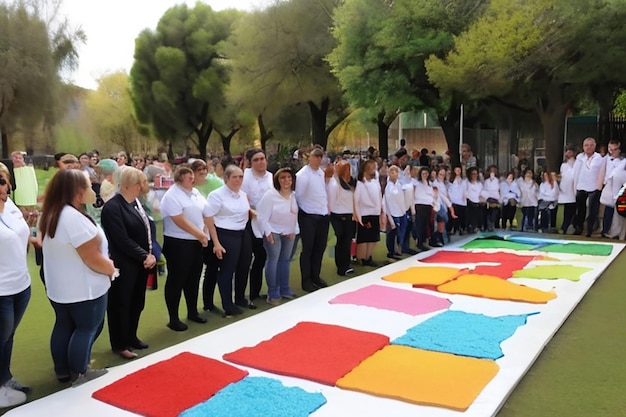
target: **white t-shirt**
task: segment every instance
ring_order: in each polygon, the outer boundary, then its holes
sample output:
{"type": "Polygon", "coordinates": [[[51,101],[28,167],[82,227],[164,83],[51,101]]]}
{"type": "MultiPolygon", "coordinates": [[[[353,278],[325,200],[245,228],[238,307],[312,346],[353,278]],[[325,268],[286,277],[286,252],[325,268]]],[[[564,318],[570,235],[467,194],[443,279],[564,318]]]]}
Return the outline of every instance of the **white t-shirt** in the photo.
{"type": "Polygon", "coordinates": [[[246,226],[249,216],[250,205],[246,193],[240,190],[234,193],[228,186],[224,185],[210,193],[207,198],[207,203],[203,213],[205,217],[213,217],[214,223],[217,228],[235,231],[244,230],[246,226]]]}
{"type": "Polygon", "coordinates": [[[299,208],[307,214],[328,215],[329,211],[328,206],[328,199],[326,189],[326,184],[324,176],[324,172],[321,168],[314,171],[308,164],[298,171],[296,183],[296,197],[299,208]]]}
{"type": "Polygon", "coordinates": [[[61,211],[54,239],[46,235],[43,242],[44,270],[47,294],[52,301],[65,304],[97,299],[108,291],[110,284],[109,276],[95,272],[83,262],[76,249],[96,236],[100,241],[100,251],[103,255],[108,256],[108,242],[102,229],[94,224],[85,216],[73,207],[68,205],[61,211]]]}
{"type": "Polygon", "coordinates": [[[331,212],[337,214],[352,214],[354,210],[354,191],[351,189],[344,189],[336,178],[332,177],[327,185],[328,204],[331,212]]]}
{"type": "Polygon", "coordinates": [[[382,201],[382,192],[379,180],[373,179],[362,181],[357,181],[354,196],[355,211],[360,216],[378,216],[383,212],[382,201]]]}
{"type": "Polygon", "coordinates": [[[204,230],[204,225],[203,210],[206,205],[206,200],[195,187],[190,191],[185,190],[177,184],[175,184],[168,189],[161,201],[160,209],[163,219],[163,234],[170,237],[188,240],[197,240],[196,237],[177,226],[174,222],[171,217],[183,214],[185,218],[200,230],[204,230]]]}
{"type": "Polygon", "coordinates": [[[6,296],[18,294],[30,286],[31,282],[26,257],[29,234],[29,228],[23,217],[22,213],[9,197],[7,199],[3,212],[0,216],[0,296],[6,296]]]}
{"type": "Polygon", "coordinates": [[[576,192],[574,184],[575,168],[575,161],[572,157],[572,160],[561,163],[560,172],[561,179],[559,185],[559,195],[558,202],[561,204],[566,204],[575,203],[576,199],[576,192]]]}
{"type": "Polygon", "coordinates": [[[288,198],[283,197],[278,191],[273,188],[266,192],[257,205],[257,210],[258,220],[263,230],[263,234],[267,236],[271,233],[277,233],[283,235],[292,234],[296,233],[298,208],[295,197],[295,192],[292,192],[288,198]]]}
{"type": "MultiPolygon", "coordinates": [[[[243,181],[240,189],[247,194],[249,203],[252,209],[256,209],[259,202],[264,195],[268,190],[273,189],[273,176],[270,171],[265,171],[264,175],[260,177],[255,175],[253,170],[247,167],[244,172],[243,181]]],[[[251,221],[251,226],[255,237],[259,238],[263,237],[263,231],[257,220],[253,218],[251,221]]]]}

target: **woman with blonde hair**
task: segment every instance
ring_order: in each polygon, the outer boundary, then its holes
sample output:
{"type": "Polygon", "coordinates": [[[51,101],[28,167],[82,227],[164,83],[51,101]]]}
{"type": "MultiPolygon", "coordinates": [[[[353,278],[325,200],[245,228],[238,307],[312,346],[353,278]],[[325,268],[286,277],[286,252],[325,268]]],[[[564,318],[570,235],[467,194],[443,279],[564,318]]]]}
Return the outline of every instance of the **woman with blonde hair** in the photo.
{"type": "Polygon", "coordinates": [[[88,370],[92,347],[102,328],[107,302],[107,293],[111,282],[118,274],[112,260],[108,258],[108,242],[102,229],[85,213],[84,204],[93,204],[96,198],[86,175],[78,170],[59,170],[52,178],[47,186],[39,226],[43,242],[44,267],[47,293],[55,312],[56,318],[50,342],[55,372],[60,382],[73,381],[75,386],[105,374],[106,370],[88,370]]]}
{"type": "Polygon", "coordinates": [[[154,254],[152,231],[149,218],[138,198],[149,191],[147,178],[143,172],[136,168],[127,167],[119,174],[119,193],[105,204],[102,211],[101,223],[109,242],[111,257],[120,270],[120,278],[112,282],[109,294],[107,313],[111,349],[125,359],[132,359],[138,356],[132,349],[144,349],[149,347],[136,336],[140,317],[145,305],[145,290],[149,272],[156,266],[157,259],[154,254]]]}

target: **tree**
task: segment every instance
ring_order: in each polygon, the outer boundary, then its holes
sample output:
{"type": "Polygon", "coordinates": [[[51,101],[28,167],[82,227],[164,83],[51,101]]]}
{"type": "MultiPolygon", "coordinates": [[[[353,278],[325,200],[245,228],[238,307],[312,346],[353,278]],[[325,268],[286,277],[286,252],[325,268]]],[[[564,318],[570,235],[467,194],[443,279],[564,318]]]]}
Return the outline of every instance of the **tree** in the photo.
{"type": "Polygon", "coordinates": [[[276,119],[283,108],[302,103],[308,107],[311,121],[311,142],[326,147],[329,134],[348,114],[339,85],[324,58],[333,48],[334,42],[329,30],[332,24],[332,14],[340,0],[320,0],[313,2],[306,0],[289,0],[275,3],[266,9],[249,14],[236,25],[231,55],[235,84],[231,97],[241,102],[258,118],[259,128],[269,134],[265,122],[276,119]]]}
{"type": "MultiPolygon", "coordinates": [[[[44,130],[51,134],[51,129],[57,119],[62,107],[60,99],[64,92],[59,73],[62,69],[71,71],[77,62],[78,56],[76,48],[79,42],[85,42],[85,34],[79,29],[73,30],[66,19],[59,22],[58,15],[61,0],[37,0],[10,4],[0,3],[0,132],[2,139],[2,153],[6,158],[10,148],[9,133],[20,129],[27,132],[32,131],[43,122],[44,130]]],[[[26,143],[30,148],[33,143],[26,143]]]]}
{"type": "Polygon", "coordinates": [[[140,134],[133,112],[132,101],[130,97],[128,74],[120,71],[102,76],[98,81],[98,86],[97,90],[89,94],[86,101],[88,112],[95,132],[100,140],[115,144],[119,150],[123,150],[130,154],[131,152],[144,151],[148,148],[149,139],[140,134]]]}
{"type": "Polygon", "coordinates": [[[622,23],[626,13],[621,2],[612,0],[493,0],[483,16],[455,40],[455,48],[445,57],[431,57],[427,63],[428,74],[433,83],[445,91],[462,91],[470,98],[487,98],[517,106],[528,106],[535,109],[543,125],[547,164],[549,169],[557,169],[562,157],[564,122],[567,111],[580,94],[588,92],[597,97],[608,96],[610,110],[612,92],[626,81],[626,74],[620,69],[626,57],[626,35],[622,23]]]}
{"type": "Polygon", "coordinates": [[[156,31],[145,29],[136,40],[135,59],[131,71],[131,94],[138,121],[150,125],[159,139],[171,141],[181,137],[194,139],[201,155],[205,155],[208,141],[214,127],[214,115],[224,104],[224,90],[228,82],[228,73],[224,52],[225,42],[231,33],[231,26],[240,13],[234,10],[215,12],[207,5],[198,2],[191,10],[186,4],[171,7],[159,21],[156,31]]]}
{"type": "Polygon", "coordinates": [[[406,0],[384,1],[349,0],[337,9],[333,33],[338,44],[327,58],[353,106],[370,110],[371,117],[379,126],[380,151],[386,148],[388,127],[400,111],[435,109],[450,149],[458,149],[458,128],[460,99],[457,94],[441,94],[440,90],[430,82],[426,74],[425,61],[430,55],[443,56],[454,47],[454,35],[458,34],[482,12],[486,0],[463,1],[459,0],[406,0]]]}

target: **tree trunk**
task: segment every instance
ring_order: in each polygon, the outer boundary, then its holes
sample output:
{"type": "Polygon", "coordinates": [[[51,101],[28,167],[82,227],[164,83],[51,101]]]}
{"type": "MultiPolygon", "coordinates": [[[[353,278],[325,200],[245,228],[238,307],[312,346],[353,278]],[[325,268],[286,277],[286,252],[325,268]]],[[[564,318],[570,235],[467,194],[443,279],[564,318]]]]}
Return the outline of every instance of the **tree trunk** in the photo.
{"type": "Polygon", "coordinates": [[[546,169],[549,171],[558,170],[563,159],[564,145],[565,122],[567,111],[570,105],[569,101],[565,99],[565,87],[560,85],[552,85],[548,89],[544,98],[538,100],[537,109],[543,128],[545,148],[546,169]]]}
{"type": "Polygon", "coordinates": [[[379,154],[383,159],[387,158],[389,153],[388,144],[389,129],[389,125],[386,121],[385,116],[385,112],[381,111],[377,116],[378,138],[378,144],[379,154]]]}
{"type": "Polygon", "coordinates": [[[271,139],[273,137],[273,133],[272,131],[268,131],[264,123],[262,114],[259,114],[257,118],[257,122],[259,130],[261,147],[265,152],[266,148],[266,145],[267,141],[271,139]]]}
{"type": "Polygon", "coordinates": [[[2,150],[2,158],[9,158],[9,151],[8,153],[9,147],[9,142],[8,135],[4,126],[3,125],[0,129],[1,142],[2,150]]]}
{"type": "Polygon", "coordinates": [[[328,135],[326,131],[326,123],[330,100],[328,97],[323,98],[319,107],[314,102],[310,101],[308,102],[311,118],[311,125],[312,143],[321,145],[326,150],[328,139],[328,135]]]}
{"type": "Polygon", "coordinates": [[[236,133],[240,130],[240,128],[236,128],[231,130],[228,135],[223,135],[220,131],[216,129],[216,131],[219,135],[221,137],[223,149],[225,154],[227,155],[231,155],[231,151],[230,148],[232,139],[236,133]]]}
{"type": "Polygon", "coordinates": [[[438,116],[438,121],[443,131],[450,155],[450,162],[452,167],[456,166],[460,164],[460,156],[458,151],[460,146],[460,105],[452,104],[451,105],[446,115],[442,116],[438,116]]]}
{"type": "Polygon", "coordinates": [[[204,160],[206,159],[208,142],[213,129],[213,123],[208,123],[206,127],[202,126],[204,127],[198,132],[198,150],[201,158],[204,160]]]}

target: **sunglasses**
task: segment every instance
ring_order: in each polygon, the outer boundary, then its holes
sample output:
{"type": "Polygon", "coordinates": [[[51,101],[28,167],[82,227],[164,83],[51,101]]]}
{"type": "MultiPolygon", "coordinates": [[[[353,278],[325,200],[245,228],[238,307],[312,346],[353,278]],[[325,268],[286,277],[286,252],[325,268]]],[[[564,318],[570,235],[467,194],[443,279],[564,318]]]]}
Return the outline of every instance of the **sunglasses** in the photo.
{"type": "Polygon", "coordinates": [[[0,178],[0,186],[6,186],[8,184],[6,180],[4,178],[0,178]]]}

